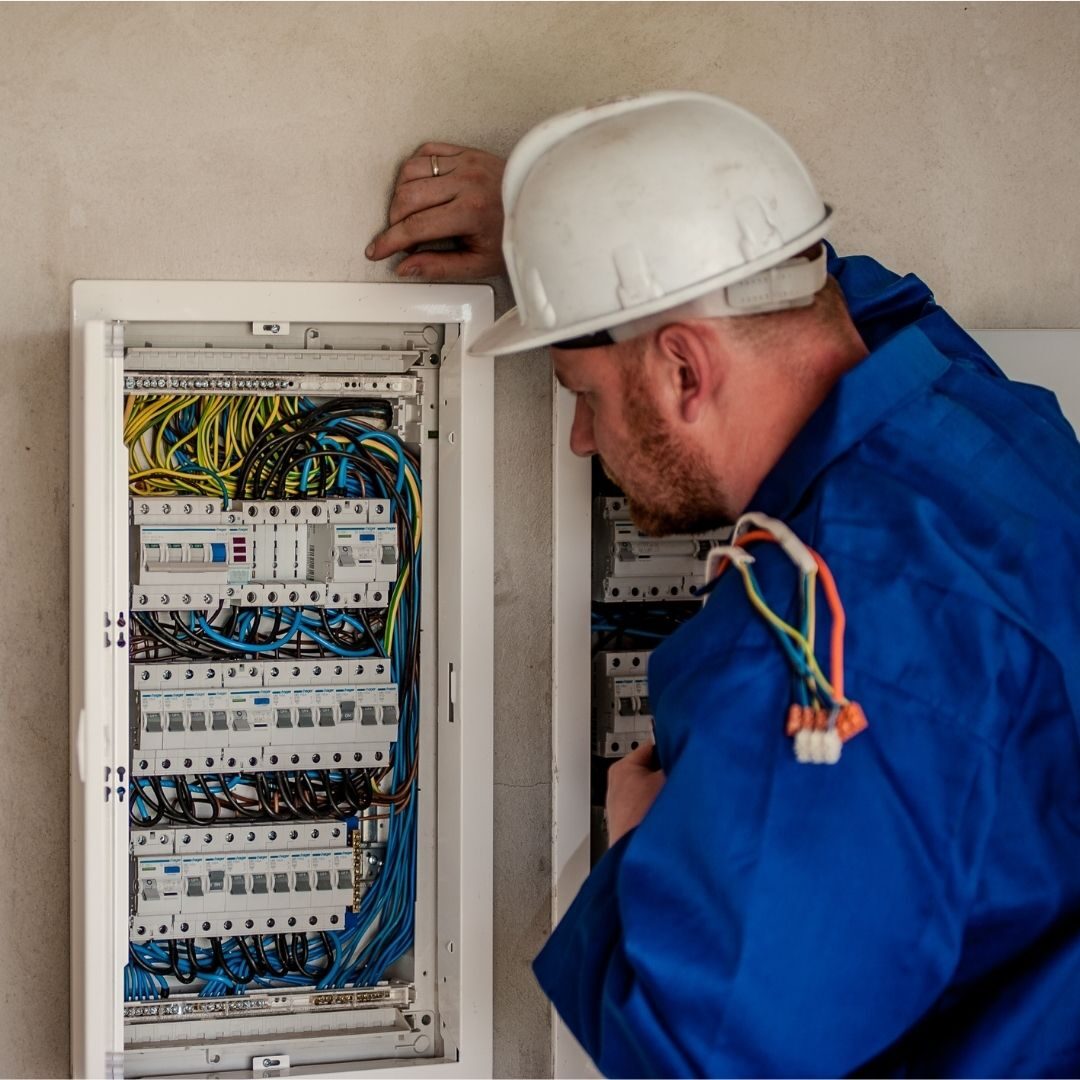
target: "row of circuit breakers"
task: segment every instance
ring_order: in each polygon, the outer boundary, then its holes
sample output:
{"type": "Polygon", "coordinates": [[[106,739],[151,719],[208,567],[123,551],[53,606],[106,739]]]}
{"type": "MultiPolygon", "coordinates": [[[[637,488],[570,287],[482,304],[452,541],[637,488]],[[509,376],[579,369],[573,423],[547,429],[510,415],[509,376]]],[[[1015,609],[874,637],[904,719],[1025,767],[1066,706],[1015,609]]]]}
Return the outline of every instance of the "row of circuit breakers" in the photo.
{"type": "Polygon", "coordinates": [[[130,939],[136,941],[342,929],[348,912],[356,910],[364,891],[382,867],[386,845],[376,820],[351,820],[255,825],[240,821],[224,825],[159,829],[132,832],[132,851],[135,861],[137,911],[131,921],[130,939]]]}
{"type": "MultiPolygon", "coordinates": [[[[386,767],[399,730],[399,696],[386,659],[247,659],[229,656],[220,661],[132,664],[132,776],[160,783],[163,778],[386,767]]],[[[200,612],[227,606],[386,608],[398,574],[398,534],[385,499],[331,499],[225,502],[216,499],[135,497],[130,503],[132,611],[200,612]]],[[[264,825],[243,821],[132,830],[133,898],[129,937],[134,941],[341,930],[384,863],[386,819],[364,816],[264,825]]]]}
{"type": "MultiPolygon", "coordinates": [[[[696,590],[705,584],[706,563],[711,545],[728,540],[730,528],[689,536],[646,537],[633,523],[625,497],[603,497],[594,499],[592,543],[592,598],[594,605],[652,605],[687,604],[696,601],[696,590]]],[[[609,759],[622,757],[652,738],[653,714],[648,692],[647,671],[651,650],[600,650],[593,654],[592,730],[594,755],[609,759]]]]}
{"type": "Polygon", "coordinates": [[[216,499],[140,499],[132,501],[133,553],[133,610],[197,610],[224,603],[248,606],[385,607],[397,573],[398,547],[396,526],[390,522],[390,505],[384,500],[237,501],[228,506],[216,499]]]}

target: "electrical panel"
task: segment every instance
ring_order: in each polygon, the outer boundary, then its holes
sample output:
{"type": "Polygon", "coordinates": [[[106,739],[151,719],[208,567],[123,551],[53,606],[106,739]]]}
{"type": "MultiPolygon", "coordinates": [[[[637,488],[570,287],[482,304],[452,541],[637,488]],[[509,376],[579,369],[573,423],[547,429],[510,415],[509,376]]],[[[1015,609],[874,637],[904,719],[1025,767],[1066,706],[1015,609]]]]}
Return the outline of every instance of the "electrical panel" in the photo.
{"type": "Polygon", "coordinates": [[[414,1074],[479,1075],[490,1070],[491,956],[491,364],[463,356],[468,339],[491,320],[491,293],[482,287],[80,282],[73,296],[72,778],[73,1064],[76,1076],[259,1075],[305,1066],[324,1075],[370,1075],[408,1059],[414,1074]]]}

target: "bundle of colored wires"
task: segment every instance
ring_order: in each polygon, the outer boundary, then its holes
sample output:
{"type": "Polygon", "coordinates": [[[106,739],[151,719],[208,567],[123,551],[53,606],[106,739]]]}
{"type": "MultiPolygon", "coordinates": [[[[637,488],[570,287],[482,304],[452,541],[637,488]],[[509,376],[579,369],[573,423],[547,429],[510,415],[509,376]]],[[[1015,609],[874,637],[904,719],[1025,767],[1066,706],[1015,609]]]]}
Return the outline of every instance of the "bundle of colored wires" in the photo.
{"type": "Polygon", "coordinates": [[[168,996],[172,988],[170,977],[181,988],[200,981],[199,996],[210,997],[244,993],[249,987],[272,988],[312,986],[334,964],[336,951],[333,932],[286,933],[205,939],[206,944],[200,946],[195,938],[129,944],[129,962],[125,969],[125,1000],[152,1000],[168,996]]]}
{"type": "MultiPolygon", "coordinates": [[[[742,579],[748,599],[755,610],[773,630],[793,672],[796,702],[804,706],[834,710],[849,703],[844,696],[844,674],[843,645],[846,616],[831,571],[818,553],[803,544],[816,566],[813,572],[800,572],[799,609],[799,628],[789,625],[767,603],[749,559],[723,558],[710,585],[710,589],[730,565],[734,564],[742,579]],[[831,618],[830,653],[830,678],[826,678],[815,656],[816,594],[819,581],[825,594],[831,618]]],[[[744,548],[758,542],[779,542],[774,534],[761,528],[739,535],[733,546],[744,548]]]]}
{"type": "MultiPolygon", "coordinates": [[[[365,812],[374,800],[374,789],[387,770],[377,765],[374,769],[302,770],[131,777],[129,812],[132,824],[140,828],[152,828],[163,821],[194,826],[235,820],[256,821],[287,821],[332,817],[343,820],[365,812]]],[[[381,818],[387,816],[368,813],[364,820],[381,818]]]]}
{"type": "Polygon", "coordinates": [[[419,462],[403,443],[387,431],[394,412],[388,402],[213,396],[131,396],[125,410],[125,441],[130,449],[132,494],[164,496],[193,493],[230,500],[305,497],[382,498],[390,504],[397,525],[400,555],[396,580],[385,611],[300,608],[220,608],[213,612],[158,613],[134,612],[132,654],[141,660],[209,659],[259,657],[382,657],[390,663],[390,679],[399,686],[399,732],[385,768],[135,778],[131,802],[132,819],[144,828],[163,820],[191,823],[221,820],[291,820],[308,816],[348,816],[372,802],[389,823],[384,867],[365,893],[358,914],[346,916],[346,930],[330,932],[310,947],[310,961],[278,978],[282,966],[261,964],[256,937],[249,947],[212,938],[189,943],[174,962],[170,943],[134,944],[124,980],[130,998],[155,997],[173,983],[202,982],[202,994],[239,993],[251,985],[373,985],[412,946],[415,897],[419,707],[420,576],[423,521],[419,462]]]}

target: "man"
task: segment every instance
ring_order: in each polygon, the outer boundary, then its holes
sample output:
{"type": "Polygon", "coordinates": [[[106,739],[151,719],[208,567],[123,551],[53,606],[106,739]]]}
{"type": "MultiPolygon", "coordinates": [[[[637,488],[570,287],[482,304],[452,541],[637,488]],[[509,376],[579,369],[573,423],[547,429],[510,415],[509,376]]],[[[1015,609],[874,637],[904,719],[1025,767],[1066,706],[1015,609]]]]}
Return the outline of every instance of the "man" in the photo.
{"type": "MultiPolygon", "coordinates": [[[[760,542],[717,582],[707,606],[655,651],[649,673],[657,742],[612,767],[607,808],[611,845],[534,965],[542,987],[598,1065],[608,1075],[1078,1075],[1080,1067],[1080,447],[1050,393],[1009,381],[912,275],[901,279],[868,258],[839,258],[822,241],[830,216],[793,151],[759,120],[721,100],[694,94],[657,94],[557,117],[525,136],[505,166],[503,252],[519,306],[486,334],[476,351],[504,352],[550,343],[558,379],[578,396],[571,448],[600,456],[648,532],[710,529],[751,509],[794,531],[788,547],[760,542]],[[837,679],[812,682],[808,637],[835,644],[841,608],[789,635],[806,603],[788,553],[805,544],[830,566],[846,612],[845,689],[870,721],[830,766],[795,754],[784,722],[807,686],[827,697],[830,734],[844,698],[837,679]]],[[[398,272],[432,278],[495,273],[500,161],[479,151],[430,143],[402,168],[388,228],[368,249],[375,259],[433,240],[457,237],[458,251],[410,253],[398,272]]]]}

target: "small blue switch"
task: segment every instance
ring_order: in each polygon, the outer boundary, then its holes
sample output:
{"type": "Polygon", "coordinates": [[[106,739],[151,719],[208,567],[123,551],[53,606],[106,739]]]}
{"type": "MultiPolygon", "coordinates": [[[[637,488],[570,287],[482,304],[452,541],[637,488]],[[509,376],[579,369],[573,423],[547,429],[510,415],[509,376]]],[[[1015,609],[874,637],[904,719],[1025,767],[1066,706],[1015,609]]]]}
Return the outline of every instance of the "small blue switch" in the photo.
{"type": "Polygon", "coordinates": [[[212,556],[212,562],[217,563],[227,562],[226,545],[223,543],[213,543],[210,545],[212,556]]]}

